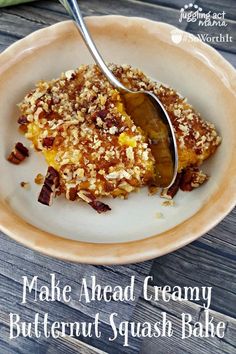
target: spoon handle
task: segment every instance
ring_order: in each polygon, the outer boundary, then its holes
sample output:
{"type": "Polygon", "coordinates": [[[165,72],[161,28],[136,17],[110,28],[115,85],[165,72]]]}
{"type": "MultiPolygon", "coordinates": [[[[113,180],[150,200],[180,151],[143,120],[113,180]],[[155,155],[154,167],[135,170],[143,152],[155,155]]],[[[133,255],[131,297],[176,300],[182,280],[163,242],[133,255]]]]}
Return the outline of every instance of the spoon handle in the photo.
{"type": "Polygon", "coordinates": [[[117,79],[109,69],[105,63],[98,50],[92,39],[85,23],[81,14],[78,4],[76,0],[59,0],[66,9],[71,16],[73,16],[74,19],[77,25],[79,31],[83,39],[94,59],[97,64],[103,73],[112,85],[121,90],[127,90],[117,79]]]}

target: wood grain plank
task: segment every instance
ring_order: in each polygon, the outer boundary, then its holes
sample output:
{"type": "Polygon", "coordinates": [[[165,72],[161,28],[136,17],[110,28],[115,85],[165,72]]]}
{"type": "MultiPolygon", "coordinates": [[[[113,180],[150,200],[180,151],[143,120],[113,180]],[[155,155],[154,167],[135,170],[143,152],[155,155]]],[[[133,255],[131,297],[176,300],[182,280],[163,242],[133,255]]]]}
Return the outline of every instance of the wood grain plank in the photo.
{"type": "Polygon", "coordinates": [[[224,51],[218,50],[219,53],[232,65],[233,65],[234,68],[236,68],[236,54],[227,52],[228,51],[224,51]]]}
{"type": "MultiPolygon", "coordinates": [[[[87,15],[98,15],[117,14],[127,16],[139,16],[147,18],[158,21],[164,21],[176,25],[178,24],[178,10],[166,7],[153,4],[146,2],[131,0],[118,0],[120,1],[112,0],[107,1],[93,0],[89,1],[81,0],[80,5],[82,12],[87,15]]],[[[52,2],[51,7],[52,5],[53,11],[58,10],[58,4],[52,2]]],[[[44,2],[40,1],[36,6],[40,6],[41,10],[44,6],[44,2]]]]}
{"type": "Polygon", "coordinates": [[[234,210],[226,219],[203,237],[184,248],[166,256],[155,260],[151,273],[154,277],[154,283],[161,286],[166,285],[174,286],[177,282],[179,286],[213,286],[213,292],[212,309],[232,317],[236,317],[236,250],[235,234],[236,226],[236,210],[234,210]]]}
{"type": "Polygon", "coordinates": [[[224,11],[226,12],[225,17],[234,21],[236,21],[236,4],[234,0],[223,0],[225,1],[219,0],[213,0],[215,1],[209,0],[197,0],[196,3],[197,4],[201,7],[202,7],[203,11],[206,12],[210,11],[219,13],[224,11]]]}
{"type": "MultiPolygon", "coordinates": [[[[76,264],[62,261],[48,257],[28,249],[5,236],[1,234],[0,241],[0,313],[5,312],[11,312],[20,314],[25,321],[33,321],[35,313],[38,312],[42,316],[45,312],[49,314],[49,319],[50,323],[57,321],[73,322],[77,321],[92,322],[96,313],[100,312],[101,328],[103,335],[102,339],[92,338],[78,338],[82,341],[102,350],[106,349],[108,352],[119,353],[123,350],[121,337],[115,342],[109,342],[108,338],[112,333],[109,323],[109,315],[115,311],[118,315],[117,323],[123,320],[128,320],[131,316],[141,291],[143,278],[150,272],[151,262],[145,262],[139,265],[121,266],[107,266],[101,267],[88,265],[76,264]],[[87,303],[78,301],[78,297],[81,287],[82,278],[86,277],[90,289],[91,283],[90,276],[95,275],[98,283],[104,286],[108,284],[125,286],[130,283],[130,278],[133,274],[136,280],[135,285],[135,293],[136,301],[132,302],[119,302],[111,301],[109,304],[104,301],[87,303]],[[62,287],[68,284],[72,286],[72,298],[71,302],[67,304],[61,301],[51,302],[34,302],[34,293],[29,295],[29,301],[25,304],[21,304],[22,298],[22,276],[26,275],[30,278],[35,275],[39,275],[38,282],[39,286],[50,284],[50,273],[54,273],[60,281],[62,287]]],[[[50,349],[53,345],[50,339],[46,341],[42,338],[38,340],[32,339],[23,339],[19,337],[14,341],[8,342],[9,330],[5,327],[5,340],[1,339],[0,346],[10,348],[14,351],[15,346],[21,348],[24,354],[23,348],[29,346],[28,353],[32,352],[33,348],[44,348],[45,352],[48,345],[50,349]]],[[[131,342],[130,353],[136,353],[140,345],[140,339],[133,339],[131,342]]],[[[0,318],[0,326],[4,326],[3,325],[0,318]]],[[[77,353],[75,349],[70,353],[77,353]]],[[[59,352],[64,352],[61,348],[59,352]]],[[[64,345],[62,342],[60,348],[64,345]]]]}
{"type": "MultiPolygon", "coordinates": [[[[0,9],[0,14],[1,18],[0,25],[0,51],[4,50],[9,45],[13,43],[18,39],[22,38],[35,30],[39,29],[44,27],[70,18],[60,3],[53,1],[39,1],[30,5],[15,6],[7,8],[0,9]]],[[[81,0],[80,5],[83,15],[89,16],[94,15],[99,15],[116,14],[128,16],[140,16],[159,21],[165,21],[176,26],[178,23],[178,11],[164,7],[152,6],[146,4],[140,3],[134,5],[132,1],[122,0],[118,2],[115,0],[109,0],[109,8],[105,2],[100,3],[100,0],[93,0],[88,3],[88,2],[81,0]]],[[[186,27],[186,24],[182,24],[182,28],[186,27]]]]}
{"type": "MultiPolygon", "coordinates": [[[[89,2],[82,0],[80,2],[80,7],[83,14],[87,16],[96,15],[100,15],[117,14],[127,16],[140,16],[160,21],[166,20],[164,21],[174,24],[178,24],[179,11],[175,9],[139,1],[129,0],[121,0],[118,2],[115,0],[109,0],[109,2],[102,2],[99,0],[92,0],[89,2]]],[[[61,4],[56,1],[51,1],[49,5],[47,1],[40,1],[34,4],[18,6],[4,9],[2,13],[10,13],[21,17],[30,19],[33,21],[47,22],[54,18],[58,18],[62,16],[69,17],[61,4]],[[35,16],[36,11],[39,17],[35,16]],[[40,14],[38,10],[38,9],[40,9],[40,14]]]]}
{"type": "Polygon", "coordinates": [[[186,30],[191,33],[197,36],[208,36],[209,40],[210,41],[205,41],[206,43],[211,45],[215,48],[220,50],[227,51],[231,53],[236,53],[236,36],[235,38],[236,30],[236,22],[229,20],[224,21],[227,23],[227,27],[223,27],[211,26],[213,27],[199,26],[196,22],[194,23],[188,23],[186,30]],[[232,42],[230,41],[229,37],[232,37],[232,42]],[[213,41],[212,38],[217,38],[213,41]]]}
{"type": "MultiPolygon", "coordinates": [[[[50,354],[61,353],[72,354],[76,353],[85,354],[107,354],[107,352],[103,351],[84,343],[81,341],[72,337],[66,336],[67,337],[51,338],[50,345],[49,347],[46,339],[43,340],[42,343],[38,343],[32,340],[27,341],[23,339],[19,341],[11,340],[11,354],[16,353],[22,352],[23,354],[28,353],[35,353],[50,354]],[[24,343],[24,346],[19,346],[19,342],[24,343]]],[[[9,343],[9,315],[5,313],[0,313],[0,322],[2,326],[1,331],[0,346],[0,350],[1,354],[5,353],[9,354],[9,349],[6,350],[4,343],[9,343]]]]}
{"type": "MultiPolygon", "coordinates": [[[[134,310],[134,318],[142,320],[148,319],[157,320],[161,311],[170,311],[175,325],[179,326],[179,313],[173,303],[168,309],[164,306],[157,307],[153,304],[149,306],[141,299],[137,307],[119,303],[118,310],[115,303],[110,307],[105,304],[87,306],[74,301],[68,306],[59,302],[47,307],[35,305],[32,298],[27,306],[23,307],[20,303],[20,294],[21,290],[20,277],[25,274],[29,275],[40,274],[40,284],[48,283],[48,273],[55,272],[60,278],[63,284],[71,282],[75,293],[79,288],[82,276],[97,275],[100,282],[125,283],[132,274],[140,275],[137,296],[140,292],[143,277],[149,273],[151,262],[125,267],[97,267],[78,265],[49,258],[26,248],[1,235],[0,240],[0,315],[2,308],[22,313],[25,319],[31,320],[36,310],[43,314],[44,309],[49,312],[51,322],[57,319],[66,320],[91,320],[98,309],[102,311],[102,326],[105,336],[101,341],[86,339],[88,343],[114,354],[125,352],[120,341],[113,346],[106,340],[109,332],[108,323],[108,315],[113,308],[119,311],[121,319],[129,319],[134,310]]],[[[179,341],[174,338],[172,342],[162,338],[157,341],[149,340],[144,341],[142,354],[171,353],[177,354],[188,353],[201,354],[207,349],[207,354],[232,353],[232,349],[235,344],[235,328],[231,317],[235,315],[235,246],[236,214],[234,210],[220,225],[198,241],[171,255],[167,255],[156,261],[152,273],[155,279],[155,284],[162,285],[173,284],[183,286],[206,285],[213,285],[213,309],[228,314],[227,343],[221,343],[216,340],[212,342],[206,341],[179,341]]],[[[57,1],[39,1],[34,4],[14,7],[0,10],[0,51],[10,44],[34,30],[69,18],[64,9],[57,1]]],[[[188,1],[178,0],[148,0],[151,5],[144,1],[130,1],[122,0],[118,2],[114,0],[105,1],[95,0],[88,1],[80,0],[80,5],[84,15],[121,14],[131,16],[141,16],[156,20],[161,20],[178,26],[179,8],[188,1]]],[[[66,339],[57,346],[54,341],[41,341],[20,339],[9,344],[8,338],[9,330],[1,316],[0,321],[1,336],[0,341],[0,354],[27,353],[43,354],[48,353],[81,353],[76,345],[80,345],[76,339],[66,339]]],[[[202,6],[205,10],[205,4],[219,9],[229,5],[234,9],[228,11],[234,14],[235,2],[227,0],[227,2],[206,0],[202,6]]],[[[196,319],[201,316],[199,304],[189,303],[184,306],[196,319]]],[[[222,53],[234,66],[236,61],[234,53],[228,53],[229,45],[222,48],[222,53]]],[[[137,353],[141,341],[134,341],[129,353],[137,353]]],[[[231,31],[235,37],[235,27],[231,27],[231,31]]],[[[217,313],[218,318],[227,318],[223,315],[217,313]]],[[[188,28],[195,33],[196,29],[188,28]]]]}
{"type": "MultiPolygon", "coordinates": [[[[129,0],[120,0],[118,3],[114,0],[109,0],[109,8],[106,3],[99,0],[93,0],[88,3],[82,0],[80,4],[83,14],[88,16],[93,15],[119,14],[129,16],[140,16],[155,20],[167,22],[182,29],[186,29],[190,32],[196,35],[204,35],[208,34],[212,37],[221,33],[224,35],[228,33],[235,37],[236,29],[236,22],[228,21],[228,27],[224,28],[214,27],[200,27],[195,23],[179,22],[179,10],[161,5],[166,5],[165,1],[157,5],[139,1],[129,0]]],[[[52,1],[48,4],[48,1],[40,1],[30,5],[25,5],[12,7],[0,10],[1,15],[0,30],[0,50],[6,47],[4,37],[10,35],[12,39],[10,43],[14,42],[14,35],[16,39],[21,38],[35,30],[43,27],[69,18],[64,8],[58,2],[52,1]]],[[[213,43],[213,46],[218,49],[235,53],[236,49],[236,43],[234,39],[232,43],[213,43]]]]}
{"type": "MultiPolygon", "coordinates": [[[[189,3],[191,1],[185,0],[142,0],[140,1],[147,2],[158,5],[159,6],[171,7],[172,8],[179,9],[179,10],[185,5],[189,3]]],[[[194,0],[190,3],[195,4],[196,2],[196,0],[194,0]]]]}
{"type": "MultiPolygon", "coordinates": [[[[161,299],[158,301],[146,301],[142,298],[140,300],[131,319],[137,322],[141,322],[148,321],[153,324],[162,319],[162,313],[166,311],[168,319],[171,320],[173,327],[173,337],[146,338],[144,339],[140,353],[145,354],[149,353],[156,354],[162,353],[169,354],[189,354],[201,354],[205,353],[210,354],[222,354],[224,353],[231,354],[235,353],[236,347],[235,337],[236,335],[236,319],[223,315],[214,311],[210,311],[210,316],[214,317],[213,324],[222,321],[226,323],[225,337],[221,339],[217,337],[211,338],[196,338],[194,337],[182,339],[181,336],[181,317],[182,313],[189,313],[192,317],[192,324],[199,320],[205,327],[205,315],[200,306],[189,301],[177,302],[173,301],[170,296],[170,302],[165,302],[161,299]]],[[[154,289],[151,285],[148,290],[148,295],[154,295],[154,289]]],[[[204,328],[206,334],[206,328],[204,328]]]]}

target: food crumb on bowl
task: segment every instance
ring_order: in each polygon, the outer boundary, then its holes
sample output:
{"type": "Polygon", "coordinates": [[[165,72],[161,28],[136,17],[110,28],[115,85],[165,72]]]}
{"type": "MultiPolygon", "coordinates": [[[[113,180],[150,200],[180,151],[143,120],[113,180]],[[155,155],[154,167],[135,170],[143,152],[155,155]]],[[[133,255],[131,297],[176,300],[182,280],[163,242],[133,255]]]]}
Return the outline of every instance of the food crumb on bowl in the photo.
{"type": "Polygon", "coordinates": [[[29,190],[30,188],[30,184],[31,183],[22,181],[21,183],[20,181],[20,186],[26,190],[29,190]]]}
{"type": "Polygon", "coordinates": [[[159,192],[159,188],[158,187],[154,185],[150,185],[149,187],[148,185],[148,193],[150,196],[154,196],[155,195],[159,192]]]}
{"type": "Polygon", "coordinates": [[[164,217],[163,213],[159,212],[158,211],[155,215],[155,218],[158,219],[164,219],[164,217]]]}
{"type": "Polygon", "coordinates": [[[44,181],[44,176],[40,173],[38,174],[37,175],[34,180],[34,182],[38,185],[42,185],[44,181]]]}
{"type": "Polygon", "coordinates": [[[162,202],[162,206],[166,206],[164,207],[169,206],[175,206],[175,202],[172,198],[172,200],[166,200],[162,202]]]}

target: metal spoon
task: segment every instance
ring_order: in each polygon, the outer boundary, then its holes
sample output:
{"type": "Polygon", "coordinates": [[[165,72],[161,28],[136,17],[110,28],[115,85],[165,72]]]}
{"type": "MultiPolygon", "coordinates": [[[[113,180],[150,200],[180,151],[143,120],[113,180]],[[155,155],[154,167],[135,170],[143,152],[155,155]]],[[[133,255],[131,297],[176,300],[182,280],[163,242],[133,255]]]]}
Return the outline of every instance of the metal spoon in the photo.
{"type": "Polygon", "coordinates": [[[58,0],[64,5],[68,12],[74,19],[85,43],[90,51],[95,61],[103,73],[112,85],[117,89],[118,89],[125,105],[126,111],[129,114],[136,125],[141,127],[148,137],[150,147],[156,162],[155,167],[155,183],[158,187],[167,188],[171,186],[176,178],[178,166],[178,154],[176,140],[173,127],[169,117],[166,111],[161,103],[153,93],[146,91],[135,92],[128,89],[121,83],[117,79],[108,68],[95,45],[89,33],[82,16],[77,1],[75,0],[58,0]]]}

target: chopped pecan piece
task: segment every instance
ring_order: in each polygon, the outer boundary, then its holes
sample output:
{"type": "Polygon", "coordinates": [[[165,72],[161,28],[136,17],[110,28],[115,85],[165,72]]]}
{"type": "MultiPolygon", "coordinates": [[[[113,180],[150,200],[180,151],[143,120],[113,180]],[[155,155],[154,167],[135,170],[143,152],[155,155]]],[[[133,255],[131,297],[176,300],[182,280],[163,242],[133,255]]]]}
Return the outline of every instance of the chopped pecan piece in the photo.
{"type": "Polygon", "coordinates": [[[43,139],[42,143],[43,147],[50,148],[52,147],[55,139],[54,137],[47,137],[43,139]]]}
{"type": "Polygon", "coordinates": [[[166,189],[162,189],[164,190],[161,192],[161,197],[171,200],[177,193],[180,187],[180,184],[182,173],[178,173],[175,180],[173,184],[170,188],[166,189]]]}
{"type": "Polygon", "coordinates": [[[172,198],[176,195],[178,191],[180,186],[181,174],[182,173],[178,173],[174,182],[170,188],[168,189],[167,194],[172,198]]]}
{"type": "Polygon", "coordinates": [[[26,116],[23,115],[19,117],[17,122],[19,123],[17,124],[23,125],[28,123],[28,121],[26,116]]]}
{"type": "Polygon", "coordinates": [[[54,196],[52,190],[48,189],[46,185],[43,185],[42,189],[41,190],[39,195],[38,202],[40,202],[42,204],[49,206],[51,206],[53,202],[53,198],[54,196]]]}
{"type": "Polygon", "coordinates": [[[110,210],[111,210],[111,208],[103,202],[97,201],[93,195],[87,191],[79,191],[78,194],[78,196],[88,204],[100,214],[101,213],[106,212],[110,210]]]}
{"type": "Polygon", "coordinates": [[[100,214],[101,213],[103,213],[111,210],[111,208],[106,204],[102,202],[96,200],[91,202],[88,204],[100,214]]]}
{"type": "Polygon", "coordinates": [[[29,156],[29,152],[28,150],[22,143],[18,142],[15,146],[12,152],[11,153],[8,158],[8,161],[14,164],[20,164],[23,160],[24,162],[25,158],[29,156]]]}
{"type": "Polygon", "coordinates": [[[105,110],[100,110],[97,114],[97,116],[101,118],[102,119],[106,118],[107,114],[108,114],[108,110],[104,109],[105,110]]]}
{"type": "Polygon", "coordinates": [[[193,174],[193,169],[187,169],[184,171],[183,172],[180,184],[180,189],[184,191],[192,191],[193,189],[193,187],[191,185],[193,174]]]}
{"type": "Polygon", "coordinates": [[[106,122],[105,120],[107,128],[110,128],[114,126],[114,127],[118,127],[119,125],[119,123],[115,117],[111,117],[111,118],[106,119],[106,122]]]}
{"type": "Polygon", "coordinates": [[[184,191],[191,191],[195,188],[197,188],[205,182],[208,178],[208,176],[201,171],[199,171],[199,169],[195,167],[193,167],[185,170],[182,175],[180,183],[180,189],[184,191]]]}
{"type": "Polygon", "coordinates": [[[77,198],[77,188],[70,188],[69,193],[69,200],[71,201],[75,201],[77,198]]]}
{"type": "Polygon", "coordinates": [[[59,187],[60,181],[59,173],[51,166],[49,166],[44,182],[43,186],[39,195],[38,200],[41,203],[48,206],[51,206],[57,189],[59,187]]]}

